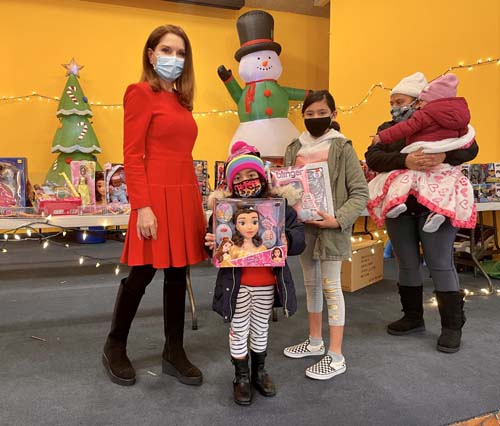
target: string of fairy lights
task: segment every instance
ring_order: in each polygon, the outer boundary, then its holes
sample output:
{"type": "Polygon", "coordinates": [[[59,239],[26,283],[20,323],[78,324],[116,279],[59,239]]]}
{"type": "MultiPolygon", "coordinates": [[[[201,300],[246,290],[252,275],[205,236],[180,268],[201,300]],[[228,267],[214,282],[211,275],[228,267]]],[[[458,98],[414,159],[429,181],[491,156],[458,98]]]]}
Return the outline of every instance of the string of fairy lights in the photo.
{"type": "MultiPolygon", "coordinates": [[[[48,96],[32,90],[32,94],[11,96],[0,96],[0,104],[12,104],[25,102],[29,102],[34,100],[50,102],[59,102],[61,97],[53,96],[48,96]]],[[[500,65],[500,57],[495,58],[489,57],[487,58],[481,58],[472,63],[459,62],[457,65],[449,66],[441,75],[457,70],[464,69],[471,72],[474,68],[489,65],[500,65]]],[[[392,88],[385,86],[381,81],[371,85],[369,89],[359,102],[348,106],[338,106],[337,109],[341,114],[350,114],[357,109],[368,102],[370,98],[377,89],[388,90],[392,88]]],[[[239,115],[236,109],[212,109],[207,111],[193,112],[194,118],[200,118],[216,116],[239,115]]],[[[124,106],[120,103],[114,103],[95,101],[88,101],[90,106],[107,110],[121,110],[124,106]]],[[[301,112],[302,103],[290,105],[289,110],[290,114],[301,112]]]]}
{"type": "MultiPolygon", "coordinates": [[[[29,223],[24,223],[17,227],[7,230],[2,231],[0,238],[0,253],[9,253],[7,246],[8,243],[27,241],[39,241],[42,250],[46,250],[52,245],[65,248],[71,251],[76,256],[79,266],[91,262],[98,268],[106,264],[114,265],[114,275],[120,274],[120,265],[115,262],[110,262],[97,257],[81,253],[75,250],[73,246],[67,242],[63,242],[57,241],[57,238],[64,238],[71,232],[76,232],[81,233],[81,238],[83,242],[91,235],[97,235],[97,232],[84,230],[78,228],[64,227],[54,223],[50,222],[50,216],[45,219],[36,219],[29,223]],[[41,225],[57,230],[54,232],[48,233],[44,233],[35,225],[41,225]]],[[[120,233],[123,238],[127,234],[123,231],[115,231],[120,233]]],[[[100,232],[98,237],[106,238],[100,232]]],[[[111,239],[108,235],[107,239],[111,239]]]]}

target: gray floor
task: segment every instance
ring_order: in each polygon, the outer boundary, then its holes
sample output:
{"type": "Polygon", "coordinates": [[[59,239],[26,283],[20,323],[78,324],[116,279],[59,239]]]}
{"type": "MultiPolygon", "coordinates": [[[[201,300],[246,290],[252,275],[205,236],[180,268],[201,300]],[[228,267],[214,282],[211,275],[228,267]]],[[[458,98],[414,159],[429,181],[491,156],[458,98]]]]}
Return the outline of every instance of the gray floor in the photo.
{"type": "MultiPolygon", "coordinates": [[[[500,296],[470,298],[466,306],[468,318],[461,351],[450,356],[434,350],[439,328],[437,309],[428,302],[432,296],[431,282],[427,279],[425,290],[427,331],[418,335],[402,337],[389,336],[384,329],[385,324],[399,316],[398,296],[395,291],[395,268],[393,259],[385,263],[385,280],[353,294],[346,294],[347,318],[344,352],[348,363],[347,373],[324,383],[304,377],[304,370],[313,360],[289,360],[282,355],[283,346],[300,342],[307,334],[305,296],[297,258],[292,260],[299,300],[299,312],[288,321],[281,314],[271,328],[268,367],[279,388],[275,399],[256,396],[251,407],[238,407],[232,400],[232,370],[227,349],[227,326],[209,309],[216,270],[207,263],[193,268],[192,276],[199,316],[199,330],[186,327],[186,347],[193,360],[205,373],[202,387],[188,387],[161,373],[160,360],[162,346],[161,273],[149,287],[131,331],[129,354],[137,368],[138,378],[135,386],[126,388],[110,383],[100,363],[100,351],[108,329],[118,280],[113,271],[122,244],[108,241],[104,244],[75,246],[69,249],[51,246],[45,251],[35,242],[9,243],[9,253],[0,254],[0,363],[2,374],[0,389],[0,426],[29,425],[228,425],[404,425],[443,425],[500,408],[500,296]],[[100,260],[102,267],[95,268],[95,260],[78,264],[79,254],[86,254],[100,260]]],[[[461,273],[463,287],[480,288],[485,280],[461,273]]]]}

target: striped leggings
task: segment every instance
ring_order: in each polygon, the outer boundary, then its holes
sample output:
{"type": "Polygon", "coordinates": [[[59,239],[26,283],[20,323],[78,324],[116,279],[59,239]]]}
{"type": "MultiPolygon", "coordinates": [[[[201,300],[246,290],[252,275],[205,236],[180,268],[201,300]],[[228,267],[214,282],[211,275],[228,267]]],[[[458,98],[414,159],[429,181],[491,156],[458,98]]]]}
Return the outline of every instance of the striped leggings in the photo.
{"type": "Polygon", "coordinates": [[[300,256],[300,260],[304,277],[304,283],[306,291],[307,305],[308,312],[313,313],[318,313],[323,311],[323,295],[326,300],[328,315],[328,322],[329,326],[344,326],[345,322],[345,304],[341,286],[341,261],[323,260],[317,260],[313,259],[313,253],[315,242],[315,236],[306,232],[306,249],[300,256]]]}
{"type": "Polygon", "coordinates": [[[248,347],[251,351],[259,353],[265,352],[267,348],[269,321],[274,302],[274,285],[257,287],[241,285],[238,293],[234,315],[231,324],[229,334],[229,345],[232,358],[244,358],[248,353],[248,347]]]}

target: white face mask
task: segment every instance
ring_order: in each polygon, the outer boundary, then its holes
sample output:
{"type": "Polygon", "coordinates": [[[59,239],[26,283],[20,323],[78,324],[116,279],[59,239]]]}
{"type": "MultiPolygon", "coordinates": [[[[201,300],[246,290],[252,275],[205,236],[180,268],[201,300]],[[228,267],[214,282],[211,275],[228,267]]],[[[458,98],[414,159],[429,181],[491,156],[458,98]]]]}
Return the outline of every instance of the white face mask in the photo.
{"type": "Polygon", "coordinates": [[[183,71],[184,63],[184,59],[173,56],[157,56],[157,62],[154,68],[155,71],[163,80],[171,82],[177,80],[181,75],[183,71]]]}

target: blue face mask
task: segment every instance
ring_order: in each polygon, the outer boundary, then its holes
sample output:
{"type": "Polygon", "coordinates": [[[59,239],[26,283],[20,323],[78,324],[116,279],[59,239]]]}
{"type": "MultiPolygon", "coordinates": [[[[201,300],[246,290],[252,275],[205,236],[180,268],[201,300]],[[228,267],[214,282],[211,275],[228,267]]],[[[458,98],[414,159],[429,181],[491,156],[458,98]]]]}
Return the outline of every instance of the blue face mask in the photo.
{"type": "Polygon", "coordinates": [[[395,107],[391,108],[391,115],[394,122],[399,123],[399,122],[404,121],[408,119],[412,116],[415,111],[414,107],[415,101],[408,105],[400,107],[395,107]]]}
{"type": "Polygon", "coordinates": [[[156,72],[163,80],[171,82],[177,80],[182,73],[184,65],[184,58],[178,58],[175,56],[157,56],[157,62],[154,68],[156,72]]]}

